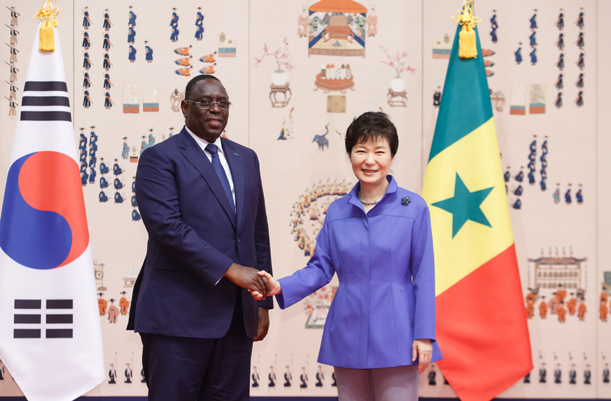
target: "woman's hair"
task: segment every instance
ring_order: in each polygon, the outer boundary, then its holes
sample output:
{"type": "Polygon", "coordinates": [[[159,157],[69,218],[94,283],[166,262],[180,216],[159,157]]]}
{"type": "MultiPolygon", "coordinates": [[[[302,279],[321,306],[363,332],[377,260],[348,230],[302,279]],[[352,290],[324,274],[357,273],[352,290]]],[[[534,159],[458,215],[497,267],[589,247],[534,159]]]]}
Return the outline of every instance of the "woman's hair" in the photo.
{"type": "Polygon", "coordinates": [[[396,128],[385,113],[381,112],[366,112],[354,120],[347,129],[346,133],[345,142],[346,151],[350,155],[352,150],[355,145],[364,143],[381,138],[387,139],[390,149],[393,158],[397,151],[399,142],[396,128]]]}

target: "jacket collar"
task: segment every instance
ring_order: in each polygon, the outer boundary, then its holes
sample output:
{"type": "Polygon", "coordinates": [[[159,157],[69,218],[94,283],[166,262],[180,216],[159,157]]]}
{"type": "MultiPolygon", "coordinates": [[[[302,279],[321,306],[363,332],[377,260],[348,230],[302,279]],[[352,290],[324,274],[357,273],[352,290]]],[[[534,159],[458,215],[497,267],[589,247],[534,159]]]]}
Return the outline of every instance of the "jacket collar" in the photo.
{"type": "MultiPolygon", "coordinates": [[[[384,204],[390,202],[394,198],[393,194],[397,192],[398,186],[397,182],[392,175],[387,175],[386,179],[389,181],[389,185],[384,195],[380,201],[370,211],[370,213],[374,211],[379,205],[384,204]]],[[[364,207],[358,197],[358,193],[360,190],[360,182],[358,182],[353,188],[348,195],[348,202],[364,211],[364,207]]]]}

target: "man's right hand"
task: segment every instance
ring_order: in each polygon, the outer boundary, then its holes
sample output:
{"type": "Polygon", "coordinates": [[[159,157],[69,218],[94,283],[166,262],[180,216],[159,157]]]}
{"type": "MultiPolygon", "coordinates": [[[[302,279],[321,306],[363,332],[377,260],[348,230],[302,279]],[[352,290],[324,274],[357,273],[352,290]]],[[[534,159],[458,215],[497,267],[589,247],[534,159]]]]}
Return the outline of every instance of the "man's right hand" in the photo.
{"type": "Polygon", "coordinates": [[[269,293],[271,289],[267,277],[259,275],[257,270],[253,268],[244,266],[234,263],[233,263],[226,272],[224,276],[232,282],[240,287],[247,289],[251,292],[255,291],[261,294],[266,294],[261,298],[265,300],[265,295],[269,293]]]}

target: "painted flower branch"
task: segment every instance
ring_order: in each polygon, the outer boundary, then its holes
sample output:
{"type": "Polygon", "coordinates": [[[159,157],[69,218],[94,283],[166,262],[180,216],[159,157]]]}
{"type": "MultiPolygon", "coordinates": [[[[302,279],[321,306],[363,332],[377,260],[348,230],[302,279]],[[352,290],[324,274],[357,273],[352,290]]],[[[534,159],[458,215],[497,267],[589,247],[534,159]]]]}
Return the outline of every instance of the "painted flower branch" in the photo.
{"type": "Polygon", "coordinates": [[[407,52],[401,52],[397,51],[396,55],[391,55],[387,49],[382,46],[380,46],[385,53],[389,61],[381,61],[382,63],[390,66],[394,68],[397,74],[396,78],[400,78],[401,74],[408,71],[414,73],[415,73],[415,69],[410,67],[406,65],[405,59],[407,58],[407,52]]]}
{"type": "Polygon", "coordinates": [[[291,63],[292,59],[289,52],[288,45],[289,45],[287,36],[282,36],[283,40],[282,39],[283,44],[275,50],[271,50],[267,43],[264,43],[263,49],[264,53],[261,57],[255,57],[254,67],[258,68],[266,57],[270,56],[274,58],[276,62],[278,67],[276,71],[281,72],[285,69],[289,71],[293,70],[294,67],[291,63]]]}

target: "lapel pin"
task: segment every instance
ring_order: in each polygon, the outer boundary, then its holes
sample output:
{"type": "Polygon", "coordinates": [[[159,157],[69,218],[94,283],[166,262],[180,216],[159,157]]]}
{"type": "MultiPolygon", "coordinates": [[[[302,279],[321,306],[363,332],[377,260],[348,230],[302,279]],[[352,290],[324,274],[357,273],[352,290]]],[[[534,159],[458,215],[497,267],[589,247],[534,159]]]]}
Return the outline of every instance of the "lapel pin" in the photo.
{"type": "Polygon", "coordinates": [[[234,156],[239,156],[239,154],[238,153],[234,153],[234,156]]]}
{"type": "Polygon", "coordinates": [[[408,204],[412,201],[411,200],[408,196],[401,198],[401,204],[405,206],[410,205],[408,204]]]}

